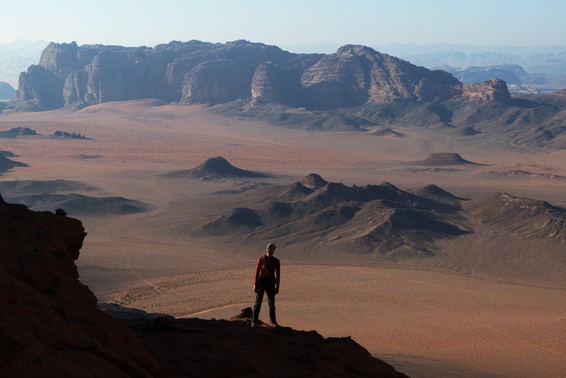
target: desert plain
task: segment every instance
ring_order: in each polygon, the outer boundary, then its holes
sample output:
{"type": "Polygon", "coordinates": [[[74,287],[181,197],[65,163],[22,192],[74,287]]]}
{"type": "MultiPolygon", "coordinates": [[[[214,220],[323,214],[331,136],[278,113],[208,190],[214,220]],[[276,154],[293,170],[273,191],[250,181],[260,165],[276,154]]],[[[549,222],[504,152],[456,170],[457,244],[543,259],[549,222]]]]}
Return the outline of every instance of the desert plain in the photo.
{"type": "MultiPolygon", "coordinates": [[[[488,224],[477,224],[477,232],[440,242],[441,250],[433,256],[413,259],[378,257],[336,252],[314,239],[299,245],[291,235],[263,241],[241,235],[206,235],[195,232],[234,208],[257,202],[272,188],[291,184],[314,172],[328,181],[358,186],[388,182],[403,190],[434,184],[460,198],[473,199],[496,192],[542,200],[557,206],[566,206],[566,151],[513,145],[495,136],[489,138],[457,136],[435,129],[398,126],[394,135],[378,135],[371,132],[326,132],[285,128],[250,120],[224,117],[211,113],[206,107],[166,104],[153,99],[95,105],[79,110],[66,109],[33,113],[5,113],[0,116],[0,131],[26,126],[39,134],[0,139],[0,148],[12,160],[27,164],[2,173],[0,194],[8,203],[24,195],[42,195],[44,185],[51,194],[77,194],[98,198],[123,198],[143,205],[143,212],[107,211],[93,207],[74,215],[74,209],[63,209],[82,222],[88,234],[77,262],[81,280],[103,302],[179,317],[230,318],[253,303],[252,281],[255,264],[269,242],[277,244],[276,255],[282,262],[281,292],[276,299],[279,325],[305,330],[315,330],[327,337],[351,337],[373,354],[411,377],[566,377],[566,258],[564,241],[531,240],[493,228],[488,224]],[[197,179],[180,174],[220,155],[236,167],[262,173],[266,177],[197,179]],[[410,162],[421,161],[431,153],[454,152],[475,164],[439,169],[415,169],[410,162]],[[56,130],[83,134],[87,139],[50,138],[56,130]],[[492,172],[516,172],[520,175],[497,175],[492,172]]],[[[53,202],[37,200],[32,209],[53,211],[53,202]]],[[[266,303],[260,318],[267,320],[266,303]]]]}

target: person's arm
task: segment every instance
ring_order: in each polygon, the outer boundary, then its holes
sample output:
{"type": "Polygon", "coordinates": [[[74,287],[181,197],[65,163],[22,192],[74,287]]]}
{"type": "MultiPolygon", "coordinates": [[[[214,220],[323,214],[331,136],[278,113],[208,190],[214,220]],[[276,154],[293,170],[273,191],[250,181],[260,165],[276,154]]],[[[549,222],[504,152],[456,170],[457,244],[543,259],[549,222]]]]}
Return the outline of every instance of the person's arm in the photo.
{"type": "Polygon", "coordinates": [[[261,258],[259,258],[258,261],[255,272],[254,279],[253,288],[254,292],[258,290],[256,288],[258,276],[260,272],[261,266],[261,258]]]}
{"type": "Polygon", "coordinates": [[[276,284],[275,293],[278,294],[280,285],[280,264],[279,260],[275,260],[277,261],[276,266],[276,284]]]}

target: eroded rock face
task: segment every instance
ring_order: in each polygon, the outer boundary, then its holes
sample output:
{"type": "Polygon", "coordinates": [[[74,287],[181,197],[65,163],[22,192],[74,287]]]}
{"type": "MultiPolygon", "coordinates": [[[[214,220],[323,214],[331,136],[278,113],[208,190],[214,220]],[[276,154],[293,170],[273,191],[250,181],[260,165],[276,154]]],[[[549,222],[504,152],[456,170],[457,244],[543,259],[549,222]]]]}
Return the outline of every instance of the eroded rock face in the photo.
{"type": "Polygon", "coordinates": [[[71,376],[144,377],[164,376],[159,364],[152,358],[128,327],[96,309],[96,298],[88,288],[79,282],[75,263],[86,234],[80,222],[74,219],[48,212],[33,212],[21,205],[14,205],[0,202],[0,376],[7,377],[71,376]]]}
{"type": "Polygon", "coordinates": [[[54,109],[61,107],[81,107],[105,102],[149,98],[155,98],[170,102],[219,104],[237,100],[251,100],[252,104],[272,103],[316,109],[330,109],[401,100],[419,101],[423,102],[445,100],[457,96],[473,99],[498,101],[509,97],[505,82],[495,81],[478,85],[463,85],[447,72],[430,70],[374,50],[369,47],[346,45],[333,54],[293,54],[272,46],[244,41],[237,41],[220,44],[191,41],[185,43],[173,42],[153,48],[93,45],[61,44],[51,43],[44,51],[38,65],[33,65],[20,76],[19,88],[14,97],[34,110],[54,109]]]}
{"type": "Polygon", "coordinates": [[[509,100],[511,97],[506,82],[497,78],[493,78],[479,84],[462,84],[462,97],[472,100],[478,100],[486,102],[503,102],[509,100]]]}

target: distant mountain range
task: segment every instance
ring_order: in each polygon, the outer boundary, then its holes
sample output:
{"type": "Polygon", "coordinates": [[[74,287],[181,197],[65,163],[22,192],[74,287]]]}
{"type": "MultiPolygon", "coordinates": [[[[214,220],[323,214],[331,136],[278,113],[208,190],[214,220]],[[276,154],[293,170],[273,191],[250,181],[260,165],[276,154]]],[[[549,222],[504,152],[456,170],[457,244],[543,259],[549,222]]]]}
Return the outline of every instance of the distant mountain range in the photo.
{"type": "MultiPolygon", "coordinates": [[[[513,66],[520,66],[524,73],[522,80],[522,85],[538,89],[542,91],[550,91],[566,88],[566,46],[537,46],[529,47],[507,46],[475,46],[452,44],[418,45],[411,44],[392,44],[388,45],[372,45],[371,47],[377,51],[398,57],[417,65],[432,69],[448,67],[453,70],[460,71],[468,69],[479,70],[492,67],[513,66]]],[[[338,49],[339,45],[327,44],[323,45],[306,45],[284,46],[283,48],[296,53],[332,53],[338,49]]],[[[486,80],[467,75],[457,79],[467,83],[476,83],[486,80]]],[[[496,76],[502,79],[507,80],[503,77],[496,76]]]]}
{"type": "MultiPolygon", "coordinates": [[[[448,66],[458,69],[469,67],[483,67],[505,65],[519,65],[525,70],[527,74],[536,76],[540,82],[541,75],[551,88],[566,87],[566,79],[561,79],[557,84],[553,84],[557,77],[566,77],[566,46],[535,46],[531,47],[509,46],[475,46],[456,44],[437,44],[431,45],[401,44],[397,43],[388,45],[369,45],[377,51],[394,56],[431,69],[443,66],[448,66]]],[[[9,44],[0,44],[0,82],[5,82],[17,88],[19,74],[39,60],[42,51],[49,43],[45,41],[39,41],[33,42],[23,40],[9,44]]],[[[336,52],[341,46],[337,44],[308,44],[304,45],[283,45],[281,49],[296,53],[312,54],[317,53],[330,54],[336,52]]]]}
{"type": "MultiPolygon", "coordinates": [[[[31,65],[38,61],[43,50],[48,44],[48,42],[42,41],[31,42],[26,40],[22,40],[17,42],[9,44],[0,44],[0,82],[4,82],[16,88],[18,84],[18,78],[21,72],[26,70],[31,65]]],[[[7,99],[6,97],[0,96],[0,99],[7,99]]]]}

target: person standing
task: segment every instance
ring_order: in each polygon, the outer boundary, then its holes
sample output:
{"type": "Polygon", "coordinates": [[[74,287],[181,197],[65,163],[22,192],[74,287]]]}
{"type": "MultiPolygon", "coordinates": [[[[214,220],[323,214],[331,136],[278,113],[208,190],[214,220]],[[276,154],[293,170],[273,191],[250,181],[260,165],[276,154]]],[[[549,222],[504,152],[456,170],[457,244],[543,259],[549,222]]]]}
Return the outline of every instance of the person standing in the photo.
{"type": "Polygon", "coordinates": [[[273,326],[277,326],[275,307],[275,295],[279,293],[280,283],[280,261],[273,256],[276,248],[274,244],[271,243],[267,245],[266,254],[258,259],[254,277],[254,282],[253,289],[256,294],[255,305],[254,303],[252,322],[252,327],[259,325],[259,315],[264,295],[264,293],[267,294],[268,301],[270,322],[273,326]]]}

